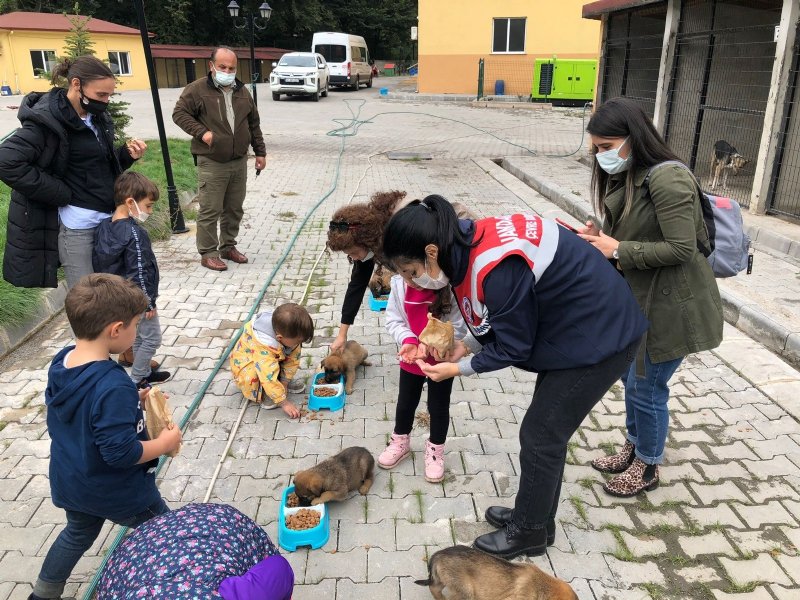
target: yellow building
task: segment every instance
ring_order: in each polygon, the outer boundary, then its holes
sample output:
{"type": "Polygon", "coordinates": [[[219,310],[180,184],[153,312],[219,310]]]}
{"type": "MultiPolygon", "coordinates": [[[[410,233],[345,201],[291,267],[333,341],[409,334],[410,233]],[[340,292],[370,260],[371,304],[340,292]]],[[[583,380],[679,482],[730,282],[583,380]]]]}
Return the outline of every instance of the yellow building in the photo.
{"type": "Polygon", "coordinates": [[[494,80],[501,78],[505,81],[505,93],[528,96],[531,90],[534,60],[538,58],[570,58],[597,59],[600,46],[600,23],[581,18],[585,0],[505,0],[501,2],[488,2],[484,0],[419,0],[418,46],[419,62],[418,92],[423,93],[446,93],[475,94],[477,89],[479,59],[485,59],[484,89],[489,93],[494,89],[494,80]]]}
{"type": "MultiPolygon", "coordinates": [[[[48,73],[63,54],[65,39],[72,27],[70,20],[62,14],[23,12],[14,12],[0,15],[0,82],[4,93],[23,94],[33,91],[44,91],[50,88],[48,73]]],[[[90,17],[87,28],[91,38],[95,55],[102,60],[107,60],[110,67],[118,76],[118,91],[149,89],[149,79],[139,30],[90,17]]],[[[71,16],[70,18],[87,19],[83,17],[71,16]]]]}

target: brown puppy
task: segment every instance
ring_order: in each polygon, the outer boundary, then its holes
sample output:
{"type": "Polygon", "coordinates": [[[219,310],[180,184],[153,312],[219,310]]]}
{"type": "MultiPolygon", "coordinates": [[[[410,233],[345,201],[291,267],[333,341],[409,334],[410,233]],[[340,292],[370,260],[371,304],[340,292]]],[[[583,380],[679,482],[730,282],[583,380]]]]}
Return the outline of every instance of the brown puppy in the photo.
{"type": "Polygon", "coordinates": [[[578,596],[568,584],[545,573],[535,565],[522,563],[513,563],[466,546],[460,545],[441,550],[433,554],[429,561],[429,579],[414,581],[419,585],[427,585],[436,600],[456,599],[461,600],[578,600],[578,596]]]}
{"type": "Polygon", "coordinates": [[[351,447],[343,450],[336,455],[307,470],[297,472],[294,476],[295,492],[303,506],[322,504],[331,500],[341,501],[345,499],[349,492],[357,489],[362,495],[366,495],[373,482],[374,458],[368,450],[362,447],[351,447]]]}
{"type": "Polygon", "coordinates": [[[343,349],[332,352],[321,362],[321,368],[325,373],[324,379],[326,383],[337,383],[341,375],[345,375],[345,390],[348,395],[353,392],[353,387],[356,377],[356,367],[360,365],[370,366],[371,364],[366,359],[368,355],[367,351],[356,341],[350,340],[345,345],[343,349]]]}
{"type": "Polygon", "coordinates": [[[389,294],[391,290],[391,277],[395,274],[389,269],[382,265],[378,265],[375,270],[368,284],[368,286],[374,298],[378,299],[389,294]]]}

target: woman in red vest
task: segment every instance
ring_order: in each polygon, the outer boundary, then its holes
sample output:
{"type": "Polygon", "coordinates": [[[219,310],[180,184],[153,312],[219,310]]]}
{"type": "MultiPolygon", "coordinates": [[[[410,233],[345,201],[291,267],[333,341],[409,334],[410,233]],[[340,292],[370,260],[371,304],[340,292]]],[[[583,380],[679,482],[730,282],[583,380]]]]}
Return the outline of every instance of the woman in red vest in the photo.
{"type": "Polygon", "coordinates": [[[535,215],[517,214],[478,220],[459,220],[451,205],[443,197],[434,195],[412,203],[391,218],[384,233],[383,252],[390,265],[409,282],[423,288],[436,289],[449,282],[470,333],[451,355],[437,358],[449,361],[433,365],[418,360],[420,368],[431,381],[498,370],[510,366],[538,373],[531,404],[520,426],[520,484],[513,509],[496,506],[488,508],[485,519],[499,530],[476,538],[476,548],[509,559],[522,554],[541,555],[555,541],[555,519],[569,440],[589,412],[632,363],[647,323],[625,281],[602,255],[575,234],[553,221],[535,215]]]}

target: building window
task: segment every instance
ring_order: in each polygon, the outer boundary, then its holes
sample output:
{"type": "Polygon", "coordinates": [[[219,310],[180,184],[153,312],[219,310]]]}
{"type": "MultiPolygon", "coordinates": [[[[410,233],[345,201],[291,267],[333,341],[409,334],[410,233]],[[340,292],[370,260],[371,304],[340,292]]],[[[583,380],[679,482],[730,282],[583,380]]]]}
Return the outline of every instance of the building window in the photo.
{"type": "Polygon", "coordinates": [[[523,53],[525,50],[525,36],[526,18],[494,18],[493,46],[492,53],[523,53]]]}
{"type": "Polygon", "coordinates": [[[31,50],[30,53],[34,76],[38,78],[44,76],[49,75],[57,60],[55,50],[31,50]]]}
{"type": "Polygon", "coordinates": [[[129,52],[112,51],[108,53],[110,70],[116,75],[130,75],[131,73],[129,52]]]}

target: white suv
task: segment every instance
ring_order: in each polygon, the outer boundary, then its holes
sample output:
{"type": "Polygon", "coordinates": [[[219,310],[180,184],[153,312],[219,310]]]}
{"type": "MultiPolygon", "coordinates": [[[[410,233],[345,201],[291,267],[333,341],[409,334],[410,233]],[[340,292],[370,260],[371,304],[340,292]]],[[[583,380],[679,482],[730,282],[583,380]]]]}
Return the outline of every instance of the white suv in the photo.
{"type": "Polygon", "coordinates": [[[273,100],[278,101],[281,95],[310,95],[314,101],[318,101],[321,96],[327,96],[330,76],[328,66],[324,58],[320,54],[308,52],[292,52],[282,56],[278,63],[273,63],[273,70],[270,75],[270,89],[272,93],[273,100]]]}

